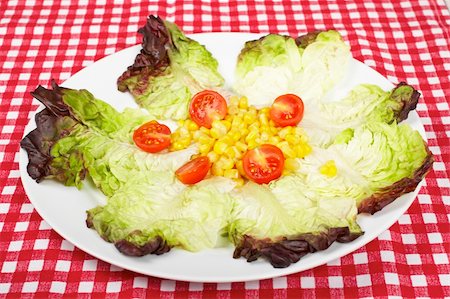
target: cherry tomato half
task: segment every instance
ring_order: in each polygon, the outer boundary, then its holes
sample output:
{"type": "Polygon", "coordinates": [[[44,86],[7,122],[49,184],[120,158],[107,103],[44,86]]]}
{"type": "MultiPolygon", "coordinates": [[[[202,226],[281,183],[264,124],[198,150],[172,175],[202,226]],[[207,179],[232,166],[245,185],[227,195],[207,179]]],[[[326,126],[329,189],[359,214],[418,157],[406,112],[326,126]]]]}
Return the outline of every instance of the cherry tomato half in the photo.
{"type": "Polygon", "coordinates": [[[171,132],[169,128],[166,125],[158,123],[159,122],[153,120],[144,124],[134,131],[133,140],[138,147],[147,152],[152,153],[156,153],[170,146],[171,140],[170,136],[171,132]]]}
{"type": "Polygon", "coordinates": [[[205,90],[194,95],[191,101],[189,109],[190,117],[197,125],[206,127],[207,128],[211,128],[211,125],[214,120],[221,120],[226,116],[227,112],[227,104],[223,96],[218,93],[214,91],[209,90],[205,90]]]}
{"type": "Polygon", "coordinates": [[[280,177],[282,173],[284,166],[285,158],[281,150],[277,147],[273,145],[269,144],[264,144],[256,148],[248,151],[244,155],[242,160],[243,164],[244,171],[247,177],[251,180],[259,184],[268,183],[271,181],[280,177]]]}
{"type": "Polygon", "coordinates": [[[209,158],[205,156],[200,156],[188,162],[179,168],[175,173],[177,177],[182,183],[187,184],[194,184],[203,180],[206,176],[211,166],[209,158]]]}
{"type": "Polygon", "coordinates": [[[279,96],[275,100],[271,107],[270,112],[270,118],[274,121],[276,125],[281,127],[290,126],[296,126],[300,122],[303,117],[304,109],[304,104],[300,97],[293,94],[287,94],[279,96]]]}

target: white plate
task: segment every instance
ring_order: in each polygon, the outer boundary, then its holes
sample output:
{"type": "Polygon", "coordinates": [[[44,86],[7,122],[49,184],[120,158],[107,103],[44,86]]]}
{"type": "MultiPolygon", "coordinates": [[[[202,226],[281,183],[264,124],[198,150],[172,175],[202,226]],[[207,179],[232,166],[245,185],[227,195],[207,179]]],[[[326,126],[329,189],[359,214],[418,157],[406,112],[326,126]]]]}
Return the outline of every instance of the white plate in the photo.
{"type": "MultiPolygon", "coordinates": [[[[27,195],[37,211],[42,217],[56,232],[82,250],[102,260],[126,269],[140,273],[167,279],[202,282],[229,282],[265,279],[294,273],[318,266],[343,256],[359,248],[372,240],[395,223],[411,204],[417,195],[420,186],[413,192],[403,196],[373,216],[359,215],[357,220],[366,234],[350,243],[345,244],[335,243],[326,250],[305,256],[299,262],[283,269],[274,269],[269,263],[262,261],[247,263],[244,258],[232,259],[233,247],[207,250],[195,253],[175,249],[161,256],[149,255],[142,257],[128,257],[118,252],[114,246],[100,238],[96,231],[85,226],[86,210],[93,208],[104,201],[102,194],[87,183],[81,191],[73,187],[69,188],[50,180],[38,184],[29,177],[26,170],[28,159],[26,152],[20,149],[20,169],[22,181],[27,195]]],[[[140,48],[140,44],[104,58],[82,70],[66,81],[63,86],[77,89],[86,88],[98,98],[104,100],[120,110],[127,106],[136,106],[131,96],[116,90],[116,79],[133,61],[140,48]]],[[[220,70],[228,83],[231,79],[237,56],[245,41],[257,38],[261,35],[241,33],[208,33],[206,34],[196,34],[193,38],[206,45],[220,63],[220,70]]],[[[351,60],[349,74],[340,85],[336,95],[342,95],[358,83],[374,83],[387,90],[394,86],[377,72],[357,60],[351,60]]],[[[411,112],[408,122],[425,137],[425,131],[416,112],[411,112]]],[[[35,128],[34,116],[26,128],[26,133],[35,128]]]]}

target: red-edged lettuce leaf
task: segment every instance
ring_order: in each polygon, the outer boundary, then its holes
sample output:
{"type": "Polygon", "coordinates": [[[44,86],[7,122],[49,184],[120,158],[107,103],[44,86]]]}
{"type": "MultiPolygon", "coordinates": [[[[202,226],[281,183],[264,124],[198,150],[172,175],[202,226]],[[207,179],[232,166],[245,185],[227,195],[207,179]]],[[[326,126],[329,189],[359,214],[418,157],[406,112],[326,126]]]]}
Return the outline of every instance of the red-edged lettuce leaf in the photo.
{"type": "Polygon", "coordinates": [[[45,105],[45,109],[35,116],[37,128],[31,132],[21,141],[21,145],[27,152],[29,159],[29,163],[27,167],[29,175],[38,182],[46,178],[53,178],[67,185],[81,187],[83,180],[88,173],[98,188],[107,195],[111,195],[129,178],[142,171],[158,168],[164,170],[174,170],[186,162],[195,151],[188,150],[175,153],[157,154],[150,154],[141,150],[133,143],[132,136],[135,128],[153,118],[140,109],[126,109],[121,114],[108,104],[95,98],[92,94],[85,90],[76,90],[60,87],[53,81],[51,90],[40,86],[31,94],[45,105]]]}
{"type": "Polygon", "coordinates": [[[149,83],[143,79],[160,74],[169,64],[169,59],[167,49],[170,45],[170,37],[168,31],[161,18],[150,15],[145,26],[139,29],[138,33],[143,34],[142,47],[141,51],[136,57],[134,63],[130,66],[127,69],[118,79],[117,83],[119,91],[127,91],[129,88],[126,81],[134,76],[141,76],[142,78],[143,87],[149,83]]]}
{"type": "Polygon", "coordinates": [[[185,36],[183,32],[174,24],[160,19],[159,17],[149,16],[146,25],[138,30],[143,36],[142,49],[136,57],[134,62],[118,79],[117,83],[119,91],[129,91],[135,99],[139,106],[148,110],[151,114],[160,119],[185,119],[188,115],[188,105],[191,98],[195,93],[205,89],[213,89],[221,87],[225,81],[218,72],[218,63],[208,50],[196,41],[185,36]]]}
{"type": "MultiPolygon", "coordinates": [[[[159,255],[169,252],[172,246],[168,245],[166,241],[162,237],[158,235],[154,237],[149,239],[148,241],[141,245],[131,241],[127,240],[143,234],[141,230],[136,230],[129,234],[126,238],[113,242],[118,251],[125,255],[132,256],[142,256],[150,254],[154,254],[159,255]]],[[[87,214],[86,224],[88,228],[97,229],[94,225],[93,218],[95,214],[95,210],[97,210],[100,208],[95,208],[95,209],[88,211],[87,214]]],[[[106,239],[104,241],[109,241],[107,237],[101,236],[106,239]]]]}
{"type": "Polygon", "coordinates": [[[420,167],[416,169],[411,177],[407,177],[403,178],[389,186],[383,188],[378,191],[370,196],[361,201],[358,205],[358,213],[368,213],[373,214],[379,211],[402,195],[411,192],[415,190],[419,184],[425,177],[432,167],[434,160],[433,154],[429,150],[425,143],[427,154],[420,167]]]}
{"type": "Polygon", "coordinates": [[[28,174],[35,180],[39,182],[48,177],[52,177],[69,185],[73,185],[80,186],[80,182],[85,178],[86,172],[80,153],[77,151],[69,152],[66,158],[55,158],[51,153],[52,147],[61,139],[72,134],[70,133],[80,130],[80,124],[73,117],[68,106],[62,100],[63,89],[58,86],[55,81],[52,81],[53,91],[40,86],[31,94],[44,104],[47,107],[35,115],[36,128],[24,137],[20,144],[22,148],[26,150],[29,160],[27,167],[28,174]]]}
{"type": "Polygon", "coordinates": [[[345,243],[350,242],[362,235],[362,232],[355,233],[350,231],[347,227],[335,227],[319,233],[307,233],[277,241],[273,241],[270,239],[256,239],[250,236],[245,235],[235,249],[233,256],[235,258],[245,257],[249,263],[263,257],[266,260],[275,268],[284,268],[289,266],[293,263],[297,262],[306,254],[327,249],[330,245],[336,241],[340,243],[345,243]]]}

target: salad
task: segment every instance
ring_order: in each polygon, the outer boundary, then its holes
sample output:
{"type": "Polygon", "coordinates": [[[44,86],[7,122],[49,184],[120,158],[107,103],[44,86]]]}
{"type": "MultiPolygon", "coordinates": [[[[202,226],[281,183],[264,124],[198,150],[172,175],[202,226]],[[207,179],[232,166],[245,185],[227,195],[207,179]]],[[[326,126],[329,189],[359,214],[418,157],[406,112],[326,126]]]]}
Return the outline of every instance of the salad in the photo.
{"type": "Polygon", "coordinates": [[[339,81],[351,56],[349,48],[336,31],[314,32],[295,39],[272,34],[246,43],[238,58],[233,90],[225,89],[217,62],[205,48],[182,33],[174,24],[151,16],[140,32],[144,34],[143,46],[135,61],[118,80],[118,90],[131,93],[141,108],[119,112],[87,91],[64,88],[53,82],[50,90],[40,86],[32,93],[46,108],[35,115],[37,128],[20,142],[29,156],[28,173],[34,180],[55,179],[69,186],[82,187],[84,180],[90,179],[108,200],[106,204],[87,211],[86,224],[125,255],[164,254],[174,247],[194,251],[223,246],[223,238],[235,247],[234,257],[253,261],[260,258],[268,261],[275,267],[287,267],[308,253],[325,249],[335,242],[350,242],[364,233],[355,219],[358,213],[375,213],[404,193],[413,191],[431,167],[433,158],[421,136],[406,124],[399,124],[417,104],[419,93],[405,82],[388,91],[369,84],[355,86],[345,98],[326,101],[325,96],[339,81]]]}

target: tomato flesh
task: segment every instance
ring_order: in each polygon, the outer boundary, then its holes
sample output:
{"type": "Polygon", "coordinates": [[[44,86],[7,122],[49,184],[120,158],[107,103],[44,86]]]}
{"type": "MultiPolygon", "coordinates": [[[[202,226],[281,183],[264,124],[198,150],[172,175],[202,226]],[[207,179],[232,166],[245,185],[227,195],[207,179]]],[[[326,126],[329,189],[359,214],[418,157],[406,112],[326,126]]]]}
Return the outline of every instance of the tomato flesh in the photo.
{"type": "Polygon", "coordinates": [[[197,125],[206,127],[207,128],[211,128],[212,122],[215,120],[220,120],[226,117],[227,111],[227,105],[225,100],[223,96],[218,93],[214,91],[209,90],[205,90],[194,95],[191,101],[189,109],[189,113],[191,118],[197,125]]]}
{"type": "Polygon", "coordinates": [[[277,147],[273,145],[269,144],[264,144],[256,148],[248,151],[244,155],[242,160],[243,164],[244,171],[247,177],[251,180],[259,184],[266,184],[273,180],[278,178],[281,176],[284,166],[285,158],[281,150],[277,147]]]}
{"type": "Polygon", "coordinates": [[[290,126],[296,126],[300,122],[303,117],[304,109],[304,104],[300,97],[293,94],[287,94],[279,96],[275,100],[271,107],[270,112],[270,118],[274,121],[276,125],[281,127],[290,126]]]}
{"type": "Polygon", "coordinates": [[[166,125],[158,123],[159,122],[153,120],[144,124],[134,131],[133,140],[138,147],[147,152],[151,153],[155,153],[167,148],[171,144],[171,140],[170,136],[171,132],[169,128],[166,125]]]}
{"type": "Polygon", "coordinates": [[[176,177],[184,184],[194,184],[199,182],[205,178],[211,166],[211,163],[208,157],[204,156],[200,156],[188,162],[179,168],[175,173],[176,177]]]}

